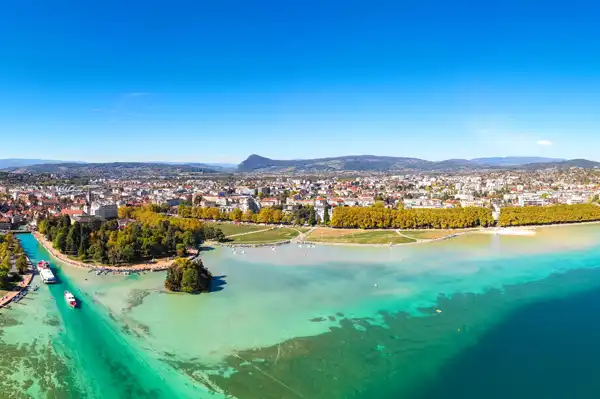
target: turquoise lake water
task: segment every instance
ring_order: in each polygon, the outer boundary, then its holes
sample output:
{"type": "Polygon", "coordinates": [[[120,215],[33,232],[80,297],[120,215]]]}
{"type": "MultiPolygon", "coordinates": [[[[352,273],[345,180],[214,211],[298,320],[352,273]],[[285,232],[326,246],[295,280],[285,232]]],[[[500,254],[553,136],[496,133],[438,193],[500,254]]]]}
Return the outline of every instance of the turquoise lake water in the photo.
{"type": "Polygon", "coordinates": [[[600,391],[591,375],[600,370],[597,315],[600,304],[600,226],[574,226],[538,230],[536,236],[468,235],[437,243],[386,248],[304,247],[288,246],[239,250],[219,249],[203,253],[204,263],[219,277],[213,293],[193,296],[163,292],[164,272],[135,276],[100,276],[57,262],[29,235],[19,236],[32,261],[49,259],[61,283],[42,287],[19,303],[0,311],[0,397],[113,398],[366,398],[595,397],[600,391]],[[80,309],[70,309],[63,300],[63,290],[71,290],[83,303],[80,309]]]}

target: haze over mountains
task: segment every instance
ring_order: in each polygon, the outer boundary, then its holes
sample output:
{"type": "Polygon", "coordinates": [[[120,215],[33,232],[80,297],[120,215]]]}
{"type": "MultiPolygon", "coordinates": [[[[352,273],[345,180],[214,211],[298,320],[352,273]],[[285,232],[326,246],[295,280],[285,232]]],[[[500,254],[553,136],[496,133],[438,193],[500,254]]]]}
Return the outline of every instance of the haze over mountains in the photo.
{"type": "Polygon", "coordinates": [[[533,157],[495,157],[468,159],[451,159],[440,161],[431,161],[409,157],[397,157],[366,155],[357,155],[312,159],[288,160],[276,160],[253,154],[238,165],[189,162],[124,162],[102,163],[66,162],[55,160],[25,159],[0,159],[0,170],[17,173],[54,173],[84,176],[118,176],[140,174],[159,174],[172,175],[180,173],[194,173],[255,172],[259,173],[296,172],[376,171],[449,171],[495,169],[511,169],[515,168],[533,170],[553,167],[560,168],[576,167],[591,168],[600,167],[600,163],[583,159],[568,160],[555,158],[533,157]]]}
{"type": "Polygon", "coordinates": [[[364,155],[298,160],[274,160],[254,154],[238,165],[238,171],[242,172],[263,171],[287,171],[291,172],[308,171],[346,171],[350,170],[363,171],[407,170],[422,171],[476,169],[511,167],[519,167],[527,165],[546,164],[559,164],[567,161],[563,159],[534,157],[503,157],[467,159],[451,159],[440,161],[430,161],[417,158],[364,155]]]}
{"type": "MultiPolygon", "coordinates": [[[[20,167],[24,167],[32,165],[45,164],[49,164],[66,163],[67,161],[54,160],[36,159],[11,158],[10,158],[6,159],[0,159],[0,169],[13,168],[20,167]]],[[[69,161],[72,163],[79,163],[75,162],[69,161]]]]}

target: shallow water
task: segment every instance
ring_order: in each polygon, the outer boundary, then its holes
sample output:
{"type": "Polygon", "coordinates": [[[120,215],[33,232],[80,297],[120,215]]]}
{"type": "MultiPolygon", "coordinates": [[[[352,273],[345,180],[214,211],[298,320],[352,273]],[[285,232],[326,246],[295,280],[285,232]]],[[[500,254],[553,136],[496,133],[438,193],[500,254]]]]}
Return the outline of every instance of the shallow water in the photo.
{"type": "MultiPolygon", "coordinates": [[[[288,246],[239,250],[219,249],[203,254],[204,262],[221,281],[211,294],[191,296],[163,292],[164,272],[136,276],[100,276],[53,261],[62,284],[44,287],[0,315],[2,360],[0,367],[2,398],[19,392],[29,397],[219,397],[221,391],[239,398],[348,398],[447,397],[448,392],[486,396],[486,392],[472,388],[465,370],[483,369],[481,352],[510,364],[513,355],[483,349],[498,344],[492,332],[512,324],[516,313],[538,311],[537,304],[583,297],[590,303],[600,285],[600,226],[581,226],[541,229],[533,238],[473,234],[431,244],[387,248],[305,247],[288,246]],[[62,297],[65,286],[84,302],[80,310],[68,309],[62,297]],[[443,390],[453,380],[451,392],[443,390]]],[[[31,236],[23,235],[21,241],[33,260],[50,257],[31,236]]],[[[535,322],[510,342],[527,342],[529,327],[544,331],[535,322]]],[[[528,345],[512,345],[516,360],[528,345]]],[[[525,384],[519,389],[532,396],[525,384]]],[[[530,373],[535,374],[535,355],[530,373]]]]}

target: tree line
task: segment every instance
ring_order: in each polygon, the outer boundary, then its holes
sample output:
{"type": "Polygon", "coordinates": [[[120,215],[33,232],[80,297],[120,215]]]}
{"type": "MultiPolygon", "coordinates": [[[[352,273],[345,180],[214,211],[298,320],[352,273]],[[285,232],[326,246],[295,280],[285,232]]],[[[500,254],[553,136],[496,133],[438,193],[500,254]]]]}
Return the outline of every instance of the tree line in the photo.
{"type": "Polygon", "coordinates": [[[28,270],[28,265],[26,256],[19,240],[9,233],[5,235],[0,235],[0,285],[5,286],[9,279],[11,267],[14,264],[19,274],[25,274],[28,270]]]}
{"type": "Polygon", "coordinates": [[[502,208],[498,222],[500,226],[544,225],[547,224],[555,224],[594,221],[600,220],[600,206],[592,204],[578,204],[574,205],[557,205],[538,207],[539,206],[517,207],[508,207],[502,208]]]}
{"type": "Polygon", "coordinates": [[[341,228],[355,228],[368,229],[379,228],[412,229],[430,228],[441,229],[481,227],[487,227],[494,224],[491,209],[478,207],[453,208],[445,209],[392,209],[379,206],[369,207],[336,207],[333,211],[330,226],[341,228]]]}
{"type": "MultiPolygon", "coordinates": [[[[261,208],[258,213],[248,210],[244,212],[237,207],[228,213],[216,207],[204,207],[184,205],[178,205],[178,216],[186,218],[194,218],[208,220],[241,222],[274,224],[317,225],[318,219],[315,210],[313,206],[300,206],[292,211],[284,212],[282,206],[266,207],[261,208]]],[[[325,218],[328,219],[328,212],[325,218]]]]}
{"type": "Polygon", "coordinates": [[[116,265],[174,255],[185,256],[188,248],[192,248],[204,240],[224,240],[224,234],[220,229],[205,225],[196,219],[184,218],[175,218],[155,212],[151,208],[145,207],[128,209],[129,215],[134,221],[121,228],[116,220],[108,221],[95,221],[91,223],[72,223],[68,216],[44,219],[38,223],[38,231],[52,242],[54,248],[67,255],[76,256],[83,261],[92,260],[97,263],[116,265]]]}

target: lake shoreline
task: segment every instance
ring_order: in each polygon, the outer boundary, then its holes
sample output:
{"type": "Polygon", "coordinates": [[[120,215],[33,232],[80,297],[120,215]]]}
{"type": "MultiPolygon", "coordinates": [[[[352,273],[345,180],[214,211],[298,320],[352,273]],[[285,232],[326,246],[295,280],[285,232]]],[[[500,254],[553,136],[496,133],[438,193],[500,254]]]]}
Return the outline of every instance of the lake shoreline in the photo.
{"type": "Polygon", "coordinates": [[[3,308],[12,302],[13,299],[22,292],[30,285],[34,275],[32,270],[32,272],[24,275],[24,279],[18,284],[19,289],[15,291],[10,292],[0,299],[0,308],[3,308]]]}
{"type": "Polygon", "coordinates": [[[167,270],[173,261],[169,259],[163,259],[159,260],[155,263],[147,263],[119,266],[115,266],[91,264],[87,264],[83,262],[74,260],[56,250],[44,236],[38,232],[35,231],[31,233],[37,241],[54,257],[63,262],[75,267],[96,270],[104,270],[116,272],[122,272],[161,271],[167,270]]]}

